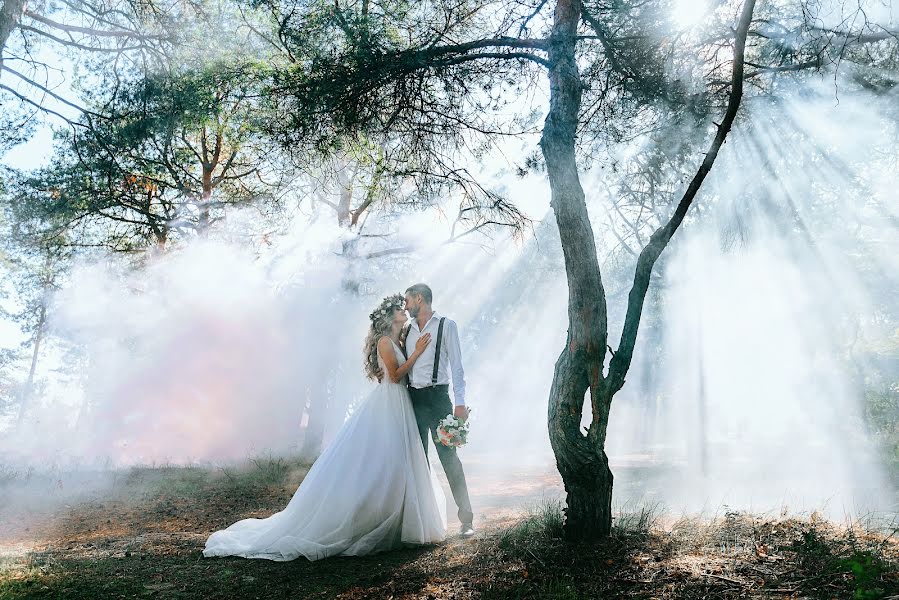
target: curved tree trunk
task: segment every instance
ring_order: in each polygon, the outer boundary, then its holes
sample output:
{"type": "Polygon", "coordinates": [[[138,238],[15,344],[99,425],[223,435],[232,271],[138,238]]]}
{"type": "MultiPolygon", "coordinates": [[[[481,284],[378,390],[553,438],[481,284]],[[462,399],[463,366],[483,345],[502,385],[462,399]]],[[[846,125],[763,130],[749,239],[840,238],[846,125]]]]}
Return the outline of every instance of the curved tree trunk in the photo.
{"type": "Polygon", "coordinates": [[[550,395],[548,415],[550,440],[567,495],[565,531],[569,538],[598,539],[610,534],[612,520],[611,507],[613,478],[604,448],[612,398],[623,385],[630,366],[646,294],[655,263],[682,222],[702,183],[712,167],[734,121],[742,96],[745,43],[756,0],[745,0],[736,32],[731,91],[726,113],[702,162],[669,221],[654,232],[648,244],[639,254],[618,350],[614,353],[608,345],[607,309],[593,233],[576,165],[576,132],[579,121],[582,85],[576,62],[577,28],[583,12],[582,0],[559,0],[556,5],[549,51],[550,106],[540,144],[546,162],[552,197],[552,205],[560,233],[569,290],[568,312],[569,324],[567,343],[556,364],[550,395]],[[579,429],[588,392],[591,405],[591,423],[584,434],[579,429]],[[607,347],[611,356],[607,372],[603,373],[607,347]]]}
{"type": "Polygon", "coordinates": [[[612,476],[603,447],[608,411],[603,391],[603,364],[607,339],[606,304],[593,233],[577,169],[575,147],[582,92],[582,84],[575,60],[576,35],[582,8],[580,0],[561,0],[556,4],[550,51],[550,104],[540,144],[546,162],[552,197],[552,203],[562,243],[569,289],[568,315],[569,325],[567,344],[557,362],[550,394],[548,419],[550,440],[567,494],[565,533],[570,537],[599,537],[610,532],[612,476]],[[589,391],[593,406],[593,421],[586,436],[579,431],[585,398],[589,391]]]}

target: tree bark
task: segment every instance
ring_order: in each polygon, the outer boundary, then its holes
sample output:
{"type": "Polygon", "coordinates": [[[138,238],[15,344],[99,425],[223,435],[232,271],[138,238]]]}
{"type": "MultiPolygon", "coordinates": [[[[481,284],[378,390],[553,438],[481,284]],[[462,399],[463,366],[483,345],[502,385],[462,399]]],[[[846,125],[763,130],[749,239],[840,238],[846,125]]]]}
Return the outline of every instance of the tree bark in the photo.
{"type": "Polygon", "coordinates": [[[611,496],[613,479],[603,447],[608,412],[603,390],[603,366],[607,337],[607,310],[593,233],[576,164],[576,131],[580,114],[582,84],[575,57],[577,29],[582,9],[581,0],[561,0],[556,4],[549,53],[550,104],[540,144],[546,162],[552,197],[552,205],[560,234],[569,289],[568,309],[569,327],[567,343],[557,362],[550,394],[548,415],[550,440],[567,495],[565,530],[569,538],[594,538],[609,534],[611,525],[611,496]],[[579,430],[587,392],[592,402],[593,420],[586,436],[579,430]]]}
{"type": "Polygon", "coordinates": [[[44,329],[46,318],[46,305],[42,304],[40,309],[37,327],[34,340],[29,374],[21,395],[17,424],[21,426],[33,393],[34,382],[39,354],[44,334],[44,329]]]}
{"type": "Polygon", "coordinates": [[[213,166],[205,162],[202,167],[202,191],[199,205],[198,224],[198,233],[202,236],[207,234],[211,222],[210,213],[210,205],[213,188],[212,179],[212,174],[213,166]]]}
{"type": "MultiPolygon", "coordinates": [[[[211,154],[207,144],[207,130],[205,124],[201,130],[201,145],[202,157],[201,164],[202,174],[201,178],[202,184],[202,189],[199,207],[198,224],[198,231],[201,236],[206,235],[211,224],[210,208],[212,195],[216,185],[213,178],[214,171],[218,167],[224,140],[224,136],[220,127],[215,130],[214,143],[211,154]]],[[[226,175],[222,171],[222,176],[226,175]]]]}
{"type": "Polygon", "coordinates": [[[18,25],[25,10],[27,4],[27,0],[3,0],[2,8],[0,6],[0,69],[3,66],[2,53],[10,36],[18,25]]]}
{"type": "Polygon", "coordinates": [[[552,198],[551,202],[559,229],[569,289],[568,313],[569,325],[567,344],[557,361],[550,393],[548,416],[550,441],[567,494],[564,525],[566,536],[575,539],[600,539],[610,534],[612,521],[611,508],[613,477],[604,448],[612,398],[621,388],[630,365],[643,305],[656,261],[681,223],[731,129],[742,95],[744,50],[755,1],[746,0],[737,26],[731,92],[727,110],[709,150],[669,222],[657,230],[639,256],[618,352],[614,352],[608,345],[607,307],[592,229],[576,165],[576,132],[580,114],[582,84],[576,61],[577,26],[583,14],[582,0],[558,0],[549,47],[550,104],[540,144],[546,163],[552,198]],[[588,392],[591,403],[592,420],[585,434],[579,429],[588,392]],[[608,373],[603,374],[607,347],[611,356],[608,373]]]}

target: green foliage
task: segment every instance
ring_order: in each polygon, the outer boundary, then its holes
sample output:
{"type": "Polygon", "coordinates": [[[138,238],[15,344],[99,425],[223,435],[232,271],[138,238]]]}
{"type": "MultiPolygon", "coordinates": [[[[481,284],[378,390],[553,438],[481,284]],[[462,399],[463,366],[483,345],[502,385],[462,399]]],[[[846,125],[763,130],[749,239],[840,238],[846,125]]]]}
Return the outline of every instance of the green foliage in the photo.
{"type": "MultiPolygon", "coordinates": [[[[896,322],[895,307],[890,306],[884,310],[878,310],[872,318],[880,324],[878,330],[887,332],[878,339],[867,341],[863,347],[856,350],[852,358],[864,366],[862,377],[865,388],[863,400],[864,417],[869,431],[882,453],[889,473],[894,482],[899,483],[899,329],[894,329],[896,322]]],[[[891,289],[882,290],[882,298],[890,298],[891,289]]]]}
{"type": "Polygon", "coordinates": [[[526,221],[521,213],[497,191],[478,181],[463,165],[472,156],[481,157],[494,148],[494,141],[517,131],[533,131],[536,113],[520,106],[519,98],[528,92],[539,72],[528,61],[506,60],[481,52],[474,61],[465,58],[466,52],[448,51],[441,46],[453,38],[490,37],[492,25],[486,15],[490,2],[452,2],[371,4],[367,2],[328,3],[295,1],[259,3],[271,13],[288,57],[286,64],[276,64],[267,94],[271,109],[269,133],[295,156],[342,154],[359,144],[381,147],[380,167],[387,188],[406,189],[407,206],[429,207],[455,194],[462,198],[462,222],[486,222],[521,227],[526,221]]]}
{"type": "Polygon", "coordinates": [[[852,576],[849,586],[852,591],[854,600],[877,600],[886,597],[884,575],[894,570],[883,556],[881,546],[861,547],[852,533],[845,540],[836,541],[827,537],[812,526],[801,533],[801,538],[794,543],[794,548],[797,553],[799,564],[808,571],[816,573],[816,578],[826,579],[838,577],[843,574],[852,576]]]}
{"type": "MultiPolygon", "coordinates": [[[[0,347],[0,411],[15,409],[23,416],[32,395],[39,390],[41,382],[37,371],[42,343],[46,348],[48,325],[52,310],[52,299],[66,277],[71,252],[61,243],[65,236],[52,239],[32,238],[23,231],[12,203],[8,201],[11,195],[8,190],[0,188],[0,319],[17,325],[22,336],[6,347],[0,347]]],[[[17,175],[13,174],[7,182],[11,188],[16,185],[17,175]]]]}
{"type": "Polygon", "coordinates": [[[272,149],[260,137],[258,89],[266,68],[254,63],[235,64],[217,63],[181,72],[152,74],[135,81],[121,84],[109,98],[93,98],[100,116],[88,114],[89,127],[57,138],[57,152],[50,166],[21,179],[11,201],[19,228],[34,237],[54,238],[63,233],[71,234],[73,245],[103,246],[122,251],[140,249],[152,244],[165,245],[172,237],[202,233],[228,206],[267,197],[282,184],[287,169],[275,169],[269,161],[272,149]]]}
{"type": "Polygon", "coordinates": [[[453,35],[487,34],[473,8],[483,2],[447,2],[440,0],[425,10],[414,10],[414,3],[391,3],[373,11],[363,3],[346,3],[342,6],[319,2],[281,2],[268,5],[272,10],[286,15],[280,30],[292,62],[276,72],[273,91],[285,108],[282,135],[324,149],[333,148],[343,135],[366,134],[377,138],[387,129],[423,144],[437,136],[451,139],[470,122],[463,115],[475,118],[469,92],[477,90],[485,77],[502,76],[472,62],[453,64],[451,55],[427,48],[440,33],[434,29],[442,15],[451,16],[453,35]]]}
{"type": "MultiPolygon", "coordinates": [[[[0,415],[10,410],[18,404],[21,391],[21,382],[19,379],[18,366],[23,356],[21,352],[15,349],[7,348],[2,348],[0,351],[0,415]]],[[[3,480],[2,469],[0,465],[0,483],[3,480]]]]}
{"type": "Polygon", "coordinates": [[[869,551],[854,552],[849,558],[840,560],[837,564],[839,569],[850,571],[855,579],[856,588],[853,596],[853,600],[878,600],[887,594],[882,586],[880,579],[881,575],[887,571],[887,565],[880,557],[869,551]]]}
{"type": "Polygon", "coordinates": [[[899,481],[899,382],[890,384],[867,390],[865,396],[865,416],[875,440],[880,447],[886,462],[889,473],[894,480],[899,481]]]}
{"type": "MultiPolygon", "coordinates": [[[[13,147],[26,141],[34,131],[34,119],[32,114],[16,107],[14,102],[5,91],[0,91],[0,157],[13,147]]],[[[2,193],[3,173],[0,168],[0,193],[2,193]]]]}

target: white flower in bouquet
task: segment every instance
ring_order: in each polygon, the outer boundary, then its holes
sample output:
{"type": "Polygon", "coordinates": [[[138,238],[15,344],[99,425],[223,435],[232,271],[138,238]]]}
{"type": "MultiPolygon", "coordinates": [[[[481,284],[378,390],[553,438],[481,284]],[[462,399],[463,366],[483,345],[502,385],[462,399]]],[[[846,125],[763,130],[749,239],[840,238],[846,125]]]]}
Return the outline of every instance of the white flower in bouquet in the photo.
{"type": "Polygon", "coordinates": [[[451,414],[439,421],[434,437],[435,444],[441,444],[448,447],[458,447],[464,445],[467,441],[467,437],[469,430],[468,422],[451,414]]]}

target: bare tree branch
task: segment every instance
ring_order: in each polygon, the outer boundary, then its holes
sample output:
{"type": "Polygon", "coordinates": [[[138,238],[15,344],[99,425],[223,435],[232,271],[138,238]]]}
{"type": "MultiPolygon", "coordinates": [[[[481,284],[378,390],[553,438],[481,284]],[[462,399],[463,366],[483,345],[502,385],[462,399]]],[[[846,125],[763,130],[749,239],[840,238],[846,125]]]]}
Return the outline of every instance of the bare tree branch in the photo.
{"type": "Polygon", "coordinates": [[[631,362],[644,302],[655,263],[684,219],[704,180],[713,166],[721,147],[732,127],[742,100],[746,40],[756,0],[745,0],[736,31],[730,95],[725,115],[703,160],[669,221],[654,232],[649,243],[641,252],[637,262],[633,284],[628,296],[628,305],[618,350],[610,360],[606,384],[612,392],[621,389],[631,362]]]}
{"type": "Polygon", "coordinates": [[[123,29],[119,30],[106,30],[69,25],[58,22],[26,9],[23,14],[36,21],[42,23],[52,28],[71,33],[79,33],[99,37],[124,38],[129,38],[143,40],[166,40],[168,36],[156,34],[145,34],[135,31],[123,29]]]}
{"type": "Polygon", "coordinates": [[[50,114],[59,118],[73,127],[78,126],[83,126],[83,124],[72,120],[58,112],[45,107],[41,104],[21,94],[14,89],[4,84],[0,84],[0,89],[3,89],[10,93],[22,101],[35,107],[41,111],[50,114]]]}

